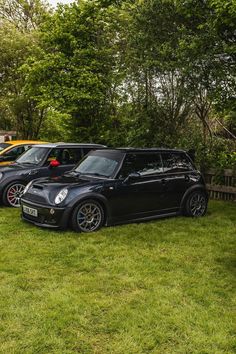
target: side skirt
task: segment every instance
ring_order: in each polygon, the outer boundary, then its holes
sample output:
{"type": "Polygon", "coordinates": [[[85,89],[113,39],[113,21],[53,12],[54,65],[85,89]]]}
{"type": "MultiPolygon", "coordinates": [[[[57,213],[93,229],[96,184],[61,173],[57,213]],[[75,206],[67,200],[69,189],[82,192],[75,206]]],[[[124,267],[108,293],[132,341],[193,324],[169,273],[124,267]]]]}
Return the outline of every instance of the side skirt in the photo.
{"type": "Polygon", "coordinates": [[[168,213],[151,216],[145,217],[136,218],[122,221],[123,220],[114,222],[112,221],[108,221],[105,226],[112,226],[124,224],[135,223],[139,222],[148,221],[165,218],[174,216],[178,216],[182,215],[181,210],[178,210],[180,211],[168,213]]]}

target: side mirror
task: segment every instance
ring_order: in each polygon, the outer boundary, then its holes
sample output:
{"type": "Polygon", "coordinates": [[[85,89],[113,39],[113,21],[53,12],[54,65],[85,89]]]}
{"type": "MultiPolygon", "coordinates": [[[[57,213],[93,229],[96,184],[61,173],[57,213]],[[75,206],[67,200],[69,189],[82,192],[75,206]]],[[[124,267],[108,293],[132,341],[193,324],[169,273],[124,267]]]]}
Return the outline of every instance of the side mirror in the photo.
{"type": "Polygon", "coordinates": [[[54,168],[60,166],[60,162],[57,160],[53,160],[51,161],[49,166],[52,168],[54,168]]]}
{"type": "Polygon", "coordinates": [[[134,173],[130,173],[126,178],[124,181],[124,183],[128,183],[126,182],[130,181],[139,179],[141,175],[139,174],[141,173],[136,172],[132,172],[134,173]]]}

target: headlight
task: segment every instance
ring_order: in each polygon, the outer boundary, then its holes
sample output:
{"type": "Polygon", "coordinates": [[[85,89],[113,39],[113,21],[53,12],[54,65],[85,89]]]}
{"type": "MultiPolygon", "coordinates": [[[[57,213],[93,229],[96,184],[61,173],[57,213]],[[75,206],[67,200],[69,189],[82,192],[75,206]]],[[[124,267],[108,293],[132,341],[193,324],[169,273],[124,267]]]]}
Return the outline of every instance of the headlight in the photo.
{"type": "Polygon", "coordinates": [[[68,189],[66,188],[65,188],[61,190],[57,195],[55,199],[55,204],[59,204],[63,202],[65,199],[68,193],[68,189]]]}
{"type": "Polygon", "coordinates": [[[28,183],[25,188],[22,195],[26,194],[33,182],[34,181],[32,181],[28,183]]]}
{"type": "Polygon", "coordinates": [[[2,179],[3,175],[4,174],[0,172],[0,181],[2,179]]]}

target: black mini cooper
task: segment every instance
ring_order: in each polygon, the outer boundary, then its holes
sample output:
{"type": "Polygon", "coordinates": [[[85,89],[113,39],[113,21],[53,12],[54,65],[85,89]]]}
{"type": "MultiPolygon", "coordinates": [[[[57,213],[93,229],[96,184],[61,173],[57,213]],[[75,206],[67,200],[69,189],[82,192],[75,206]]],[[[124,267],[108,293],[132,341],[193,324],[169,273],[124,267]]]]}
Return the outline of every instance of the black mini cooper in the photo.
{"type": "Polygon", "coordinates": [[[56,144],[46,144],[36,145],[28,150],[15,161],[15,163],[5,167],[0,167],[0,201],[2,201],[4,205],[16,207],[20,206],[20,198],[26,185],[32,180],[42,177],[54,177],[59,176],[72,169],[88,152],[97,148],[102,148],[102,145],[92,144],[54,143],[56,144]]]}
{"type": "Polygon", "coordinates": [[[192,161],[186,152],[178,150],[154,149],[106,149],[91,152],[71,171],[60,177],[42,179],[29,183],[26,187],[21,200],[22,208],[22,218],[39,226],[64,229],[70,224],[75,231],[91,232],[97,230],[103,225],[113,225],[128,222],[147,220],[160,217],[183,214],[195,217],[202,216],[206,213],[208,199],[205,184],[202,176],[196,169],[192,161]]]}

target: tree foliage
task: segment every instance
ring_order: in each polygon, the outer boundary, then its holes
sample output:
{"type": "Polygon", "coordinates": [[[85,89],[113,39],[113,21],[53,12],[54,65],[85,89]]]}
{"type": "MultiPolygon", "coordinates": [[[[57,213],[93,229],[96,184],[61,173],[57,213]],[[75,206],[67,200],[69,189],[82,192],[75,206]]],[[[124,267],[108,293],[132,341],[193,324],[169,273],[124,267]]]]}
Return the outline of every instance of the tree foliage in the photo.
{"type": "Polygon", "coordinates": [[[236,101],[235,64],[236,55],[235,40],[236,4],[234,0],[128,0],[124,1],[114,0],[87,0],[77,1],[70,5],[59,5],[55,12],[46,11],[43,3],[38,0],[1,0],[5,10],[5,17],[2,16],[1,29],[13,23],[16,41],[10,41],[10,36],[4,35],[5,39],[1,39],[5,51],[0,56],[1,76],[2,84],[1,93],[0,112],[4,112],[4,125],[11,125],[12,121],[11,113],[16,117],[17,125],[24,136],[40,135],[47,139],[102,142],[111,145],[162,146],[191,148],[196,146],[201,156],[213,149],[216,145],[226,149],[234,142],[236,101]],[[32,106],[31,119],[25,112],[32,106]],[[4,62],[4,55],[8,56],[9,65],[4,62]],[[218,143],[217,138],[225,140],[225,144],[218,143]],[[14,16],[9,16],[10,9],[14,9],[14,16]],[[8,110],[1,102],[7,102],[8,110]],[[18,89],[14,94],[15,85],[18,89]],[[6,13],[8,18],[6,25],[6,13]]]}
{"type": "Polygon", "coordinates": [[[10,121],[18,131],[20,136],[27,138],[35,137],[38,135],[44,112],[38,108],[34,99],[27,94],[24,89],[26,78],[22,71],[22,67],[27,59],[32,55],[36,54],[38,50],[37,41],[33,34],[29,33],[21,33],[14,27],[8,24],[6,24],[0,28],[0,44],[1,48],[0,55],[0,104],[2,108],[2,114],[1,125],[7,122],[9,127],[9,116],[11,117],[10,121]]]}
{"type": "Polygon", "coordinates": [[[96,2],[80,2],[79,6],[74,3],[70,6],[60,7],[44,27],[42,31],[42,44],[43,52],[41,57],[30,63],[28,81],[34,95],[44,106],[52,106],[60,111],[70,114],[71,118],[67,125],[72,137],[77,140],[102,141],[102,130],[107,128],[107,122],[109,118],[111,103],[109,98],[112,85],[115,63],[113,47],[114,37],[113,25],[109,19],[114,13],[106,8],[102,7],[96,2]]]}
{"type": "Polygon", "coordinates": [[[40,51],[38,41],[38,32],[35,30],[46,14],[46,6],[39,0],[32,1],[22,0],[1,0],[0,5],[0,45],[1,49],[0,54],[0,110],[1,114],[0,127],[9,129],[11,127],[17,130],[19,136],[26,138],[33,138],[38,136],[45,114],[45,109],[38,107],[36,100],[27,92],[26,87],[27,77],[23,69],[26,63],[32,56],[36,57],[40,51]]]}
{"type": "Polygon", "coordinates": [[[21,31],[29,31],[33,29],[37,29],[40,24],[42,23],[48,12],[48,5],[40,0],[0,0],[0,24],[5,22],[15,27],[21,31]]]}

